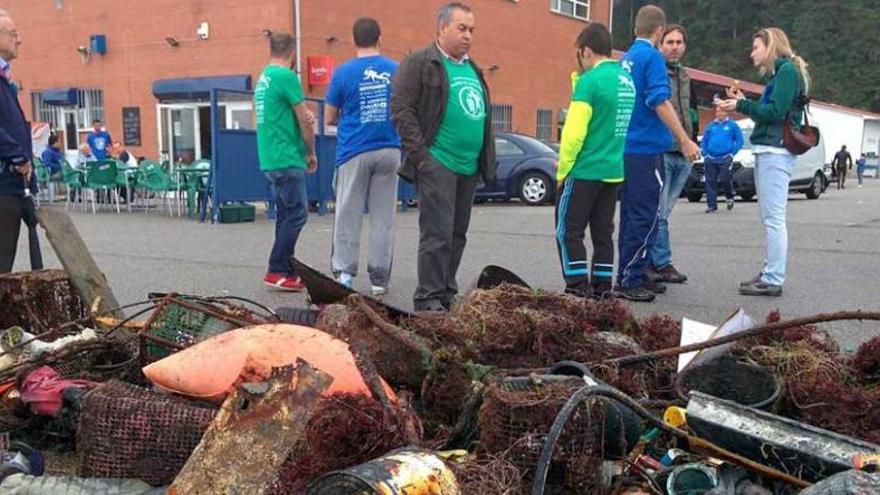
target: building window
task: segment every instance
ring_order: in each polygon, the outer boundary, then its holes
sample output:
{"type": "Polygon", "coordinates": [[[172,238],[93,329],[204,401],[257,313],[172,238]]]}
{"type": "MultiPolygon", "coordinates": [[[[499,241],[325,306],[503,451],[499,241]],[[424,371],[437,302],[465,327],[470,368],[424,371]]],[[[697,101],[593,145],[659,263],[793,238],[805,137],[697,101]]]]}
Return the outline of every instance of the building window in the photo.
{"type": "Polygon", "coordinates": [[[551,0],[551,11],[568,16],[584,20],[589,20],[590,8],[590,0],[551,0]]]}
{"type": "Polygon", "coordinates": [[[512,114],[513,112],[512,105],[506,104],[493,103],[491,106],[492,127],[494,132],[511,132],[512,126],[512,114]]]}
{"type": "Polygon", "coordinates": [[[32,92],[33,115],[36,120],[49,123],[54,130],[67,126],[72,118],[67,115],[75,113],[77,130],[87,130],[91,128],[91,124],[95,119],[104,121],[104,112],[103,91],[99,89],[82,89],[77,91],[77,105],[68,107],[64,106],[51,105],[45,102],[43,92],[32,92]]]}
{"type": "Polygon", "coordinates": [[[552,140],[552,132],[553,128],[552,117],[552,110],[544,109],[538,109],[537,112],[536,138],[540,140],[548,141],[552,140]]]}

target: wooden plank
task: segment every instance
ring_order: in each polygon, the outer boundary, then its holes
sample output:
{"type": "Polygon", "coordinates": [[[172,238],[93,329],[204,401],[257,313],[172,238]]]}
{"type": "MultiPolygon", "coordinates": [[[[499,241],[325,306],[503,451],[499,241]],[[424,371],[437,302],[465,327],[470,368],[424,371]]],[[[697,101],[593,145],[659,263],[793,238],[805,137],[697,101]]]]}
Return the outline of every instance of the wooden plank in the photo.
{"type": "Polygon", "coordinates": [[[115,297],[104,276],[99,269],[80,235],[68,214],[62,210],[54,208],[38,208],[36,217],[45,230],[46,235],[57,256],[80,295],[90,308],[94,309],[97,300],[97,309],[102,312],[107,311],[104,315],[113,317],[117,319],[125,319],[122,311],[117,309],[120,305],[115,297]]]}

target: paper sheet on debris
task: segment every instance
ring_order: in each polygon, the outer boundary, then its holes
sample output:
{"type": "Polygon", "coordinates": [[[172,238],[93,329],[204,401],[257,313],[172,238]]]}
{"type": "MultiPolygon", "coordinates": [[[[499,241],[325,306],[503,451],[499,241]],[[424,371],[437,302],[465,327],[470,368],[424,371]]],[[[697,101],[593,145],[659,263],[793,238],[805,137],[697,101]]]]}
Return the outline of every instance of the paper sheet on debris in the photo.
{"type": "MultiPolygon", "coordinates": [[[[682,327],[681,346],[688,345],[737,333],[752,328],[756,322],[740,308],[718,327],[686,318],[682,318],[682,327]]],[[[694,351],[679,355],[678,369],[679,373],[690,364],[696,364],[727,353],[732,344],[726,344],[699,351],[694,351]]]]}

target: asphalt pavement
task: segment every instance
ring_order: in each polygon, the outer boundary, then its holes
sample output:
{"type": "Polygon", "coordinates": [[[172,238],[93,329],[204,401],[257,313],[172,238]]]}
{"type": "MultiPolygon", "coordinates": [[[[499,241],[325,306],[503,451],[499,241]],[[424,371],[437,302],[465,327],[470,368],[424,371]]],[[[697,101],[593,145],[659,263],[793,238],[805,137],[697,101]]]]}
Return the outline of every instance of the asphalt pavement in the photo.
{"type": "MultiPolygon", "coordinates": [[[[686,284],[672,286],[653,303],[633,304],[638,315],[660,312],[717,324],[739,306],[758,320],[777,307],[786,318],[854,308],[880,311],[880,180],[867,178],[865,187],[858,190],[854,184],[842,191],[830,189],[819,200],[807,200],[802,194],[791,195],[788,208],[789,246],[789,268],[782,298],[758,298],[738,295],[737,286],[761,271],[764,240],[756,202],[738,202],[734,210],[705,214],[705,203],[678,202],[670,220],[674,265],[690,278],[686,284]]],[[[150,291],[170,291],[206,295],[234,295],[250,298],[272,307],[306,305],[303,295],[277,292],[261,284],[275,225],[259,213],[255,223],[213,225],[153,212],[116,213],[108,210],[96,214],[71,211],[72,218],[121,303],[143,300],[150,291]]],[[[485,265],[496,264],[509,268],[534,286],[558,291],[563,287],[555,247],[552,206],[530,207],[514,202],[475,205],[467,245],[458,278],[461,289],[467,289],[485,265]]],[[[418,211],[412,209],[398,213],[393,276],[387,301],[404,308],[412,308],[411,296],[416,284],[416,257],[418,241],[418,211]]],[[[329,271],[332,213],[322,216],[312,214],[297,246],[297,257],[323,271],[329,271]]],[[[880,332],[880,323],[845,322],[828,325],[844,347],[851,347],[880,332]]],[[[26,230],[22,231],[16,270],[28,269],[26,230]]],[[[47,242],[43,239],[46,267],[60,267],[47,242]]],[[[369,278],[363,272],[354,281],[357,289],[369,290],[369,278]]],[[[366,268],[365,252],[361,251],[362,268],[366,268]]],[[[364,218],[365,232],[370,222],[364,218]]]]}

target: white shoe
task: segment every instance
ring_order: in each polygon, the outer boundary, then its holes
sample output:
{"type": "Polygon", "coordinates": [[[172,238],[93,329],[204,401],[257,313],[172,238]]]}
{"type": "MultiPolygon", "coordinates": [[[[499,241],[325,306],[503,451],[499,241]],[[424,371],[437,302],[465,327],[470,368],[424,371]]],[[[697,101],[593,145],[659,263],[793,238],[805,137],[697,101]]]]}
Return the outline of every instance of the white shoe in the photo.
{"type": "Polygon", "coordinates": [[[349,273],[342,272],[337,279],[339,283],[345,286],[350,289],[353,288],[353,279],[352,275],[348,274],[349,273]]]}
{"type": "Polygon", "coordinates": [[[861,188],[863,187],[862,184],[860,184],[856,187],[861,188]]]}
{"type": "Polygon", "coordinates": [[[372,285],[371,288],[371,292],[372,296],[376,297],[386,295],[388,291],[388,289],[389,288],[380,286],[372,285]]]}

